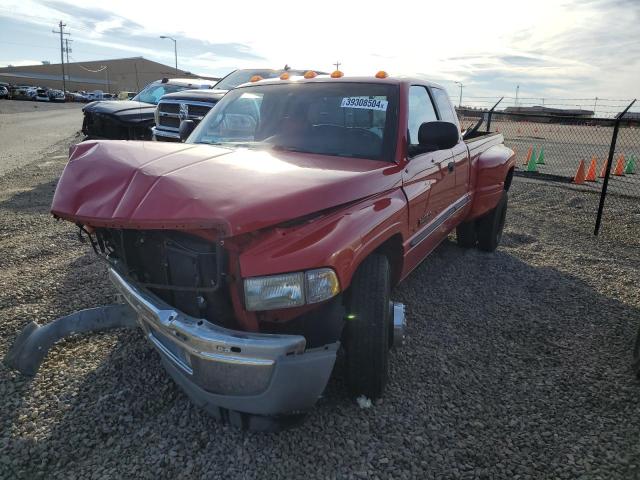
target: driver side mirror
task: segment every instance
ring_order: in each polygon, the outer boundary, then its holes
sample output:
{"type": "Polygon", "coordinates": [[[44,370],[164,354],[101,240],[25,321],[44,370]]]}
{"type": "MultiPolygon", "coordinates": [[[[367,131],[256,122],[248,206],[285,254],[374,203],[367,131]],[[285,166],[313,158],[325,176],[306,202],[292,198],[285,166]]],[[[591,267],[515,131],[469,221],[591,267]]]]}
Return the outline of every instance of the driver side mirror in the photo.
{"type": "Polygon", "coordinates": [[[420,150],[426,152],[449,149],[454,147],[458,142],[461,134],[455,124],[444,121],[432,121],[423,123],[419,126],[418,139],[420,150]]]}
{"type": "Polygon", "coordinates": [[[187,138],[188,138],[195,128],[195,122],[192,120],[181,120],[179,128],[179,135],[181,142],[185,142],[187,138]]]}

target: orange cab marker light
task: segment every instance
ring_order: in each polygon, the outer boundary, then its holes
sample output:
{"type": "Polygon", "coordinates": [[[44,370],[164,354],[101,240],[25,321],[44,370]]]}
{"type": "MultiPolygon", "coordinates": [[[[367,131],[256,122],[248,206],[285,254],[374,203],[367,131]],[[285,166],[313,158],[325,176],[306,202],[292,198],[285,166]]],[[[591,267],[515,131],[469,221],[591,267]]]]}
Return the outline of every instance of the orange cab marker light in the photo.
{"type": "Polygon", "coordinates": [[[304,77],[306,79],[311,79],[316,77],[317,75],[315,71],[310,71],[312,70],[305,72],[304,77]]]}
{"type": "Polygon", "coordinates": [[[387,72],[381,70],[376,73],[375,77],[381,79],[387,78],[388,76],[387,72]]]}
{"type": "Polygon", "coordinates": [[[340,78],[344,76],[344,73],[338,70],[336,70],[332,72],[330,76],[332,77],[330,78],[340,78]]]}
{"type": "Polygon", "coordinates": [[[287,80],[291,77],[290,76],[288,72],[283,72],[280,76],[279,78],[282,80],[287,80]]]}
{"type": "Polygon", "coordinates": [[[255,75],[251,77],[250,82],[255,82],[259,81],[263,79],[260,75],[255,75]]]}

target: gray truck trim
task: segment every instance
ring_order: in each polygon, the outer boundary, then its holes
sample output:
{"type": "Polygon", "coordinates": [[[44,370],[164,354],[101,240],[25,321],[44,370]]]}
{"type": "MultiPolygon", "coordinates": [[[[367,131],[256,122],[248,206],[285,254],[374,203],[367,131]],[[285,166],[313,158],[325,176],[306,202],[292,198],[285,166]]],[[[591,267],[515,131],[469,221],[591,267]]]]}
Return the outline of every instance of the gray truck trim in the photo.
{"type": "Polygon", "coordinates": [[[258,415],[276,415],[307,410],[313,406],[327,384],[335,362],[339,342],[314,349],[305,350],[306,339],[299,335],[280,335],[244,332],[227,329],[207,321],[189,316],[175,309],[151,293],[130,283],[115,270],[109,269],[109,276],[117,290],[138,314],[138,320],[147,337],[159,352],[166,370],[195,402],[210,409],[221,408],[258,415]]]}

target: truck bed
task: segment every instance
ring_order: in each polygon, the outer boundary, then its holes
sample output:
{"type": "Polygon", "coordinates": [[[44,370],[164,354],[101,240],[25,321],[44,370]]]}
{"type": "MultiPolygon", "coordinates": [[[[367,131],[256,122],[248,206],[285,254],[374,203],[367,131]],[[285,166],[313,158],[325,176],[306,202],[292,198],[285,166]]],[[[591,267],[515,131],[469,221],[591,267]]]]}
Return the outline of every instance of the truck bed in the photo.
{"type": "Polygon", "coordinates": [[[504,142],[504,138],[501,133],[493,132],[476,132],[472,137],[464,140],[469,150],[470,155],[473,156],[493,146],[504,142]]]}

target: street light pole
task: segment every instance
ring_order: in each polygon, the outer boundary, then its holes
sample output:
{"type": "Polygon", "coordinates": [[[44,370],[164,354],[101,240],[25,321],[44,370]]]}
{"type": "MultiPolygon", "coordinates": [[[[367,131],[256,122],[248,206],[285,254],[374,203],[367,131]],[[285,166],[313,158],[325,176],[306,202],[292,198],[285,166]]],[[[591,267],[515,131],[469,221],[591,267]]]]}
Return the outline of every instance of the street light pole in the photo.
{"type": "Polygon", "coordinates": [[[162,39],[169,39],[173,41],[174,43],[175,66],[176,74],[178,74],[177,47],[177,40],[169,36],[167,36],[163,35],[159,37],[162,39]]]}
{"type": "Polygon", "coordinates": [[[463,84],[461,82],[455,81],[454,83],[458,85],[459,85],[460,89],[459,104],[459,108],[461,108],[462,98],[462,94],[463,84]]]}

